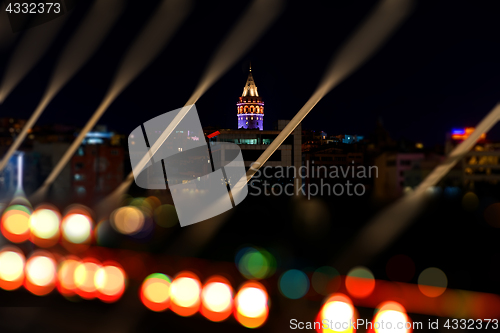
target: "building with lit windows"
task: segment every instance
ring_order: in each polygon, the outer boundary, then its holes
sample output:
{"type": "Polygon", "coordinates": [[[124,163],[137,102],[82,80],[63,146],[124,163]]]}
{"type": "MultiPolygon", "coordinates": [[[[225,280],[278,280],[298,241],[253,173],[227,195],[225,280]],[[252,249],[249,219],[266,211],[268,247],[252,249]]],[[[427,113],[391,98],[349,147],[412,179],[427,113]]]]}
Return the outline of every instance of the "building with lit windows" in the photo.
{"type": "MultiPolygon", "coordinates": [[[[121,184],[124,177],[124,169],[125,151],[121,142],[123,137],[111,132],[99,125],[94,131],[89,132],[75,154],[65,166],[50,188],[49,195],[50,199],[61,203],[65,203],[76,200],[81,203],[90,204],[110,193],[121,184]]],[[[54,141],[50,138],[39,135],[34,143],[32,151],[26,154],[27,165],[36,168],[35,172],[25,172],[27,176],[31,174],[37,175],[37,179],[31,180],[25,178],[25,189],[28,194],[41,186],[44,181],[69,148],[74,137],[77,133],[73,132],[71,137],[63,141],[54,141]]]]}
{"type": "MultiPolygon", "coordinates": [[[[253,76],[251,66],[248,77],[241,96],[237,104],[238,110],[238,129],[221,129],[209,127],[204,128],[205,135],[209,135],[219,130],[217,135],[209,139],[210,143],[221,142],[229,142],[237,144],[241,148],[247,170],[261,155],[279,134],[289,122],[289,120],[278,120],[273,130],[263,130],[264,103],[257,90],[253,76]]],[[[301,149],[302,141],[301,124],[294,131],[273,154],[265,164],[269,167],[300,167],[302,163],[301,149]]],[[[225,161],[225,151],[220,151],[222,161],[225,161]]]]}
{"type": "MultiPolygon", "coordinates": [[[[474,147],[463,156],[461,163],[463,185],[465,189],[475,189],[480,183],[485,184],[497,184],[500,180],[500,143],[485,139],[487,134],[483,133],[474,147]]],[[[461,129],[454,129],[448,136],[446,143],[446,153],[448,154],[459,144],[469,137],[469,135],[474,132],[475,128],[468,127],[461,129]]]]}
{"type": "Polygon", "coordinates": [[[71,186],[77,199],[84,202],[91,202],[110,193],[121,184],[124,177],[124,169],[125,151],[121,145],[119,136],[109,131],[104,127],[98,127],[95,131],[88,132],[82,144],[72,158],[70,164],[71,186]]]}
{"type": "Polygon", "coordinates": [[[249,73],[242,95],[237,104],[238,129],[252,129],[263,130],[264,104],[262,97],[259,96],[255,82],[252,73],[251,65],[250,68],[249,73]]]}
{"type": "MultiPolygon", "coordinates": [[[[245,162],[245,166],[249,168],[255,160],[256,161],[278,135],[284,127],[288,124],[289,120],[278,120],[274,130],[244,130],[220,129],[220,134],[209,140],[212,142],[229,142],[237,144],[242,151],[243,158],[245,162]]],[[[279,167],[289,167],[294,166],[298,168],[302,165],[301,148],[301,126],[299,125],[294,131],[273,154],[266,163],[266,166],[279,167]]],[[[221,160],[225,160],[223,155],[221,160]]]]}
{"type": "MultiPolygon", "coordinates": [[[[289,122],[289,120],[278,120],[273,130],[264,130],[263,124],[264,112],[264,104],[263,99],[259,95],[253,78],[252,69],[250,68],[249,74],[241,96],[237,104],[238,129],[221,129],[209,127],[204,128],[205,135],[209,135],[214,133],[218,129],[218,134],[207,140],[213,145],[218,142],[229,142],[237,144],[241,149],[247,170],[262,154],[276,138],[289,122]]],[[[264,165],[268,168],[295,167],[297,170],[302,164],[302,158],[301,149],[302,141],[301,124],[294,131],[279,147],[264,165]]],[[[302,184],[302,180],[298,179],[294,182],[295,177],[290,177],[286,179],[269,179],[270,182],[293,182],[295,186],[302,184]]],[[[231,155],[223,150],[219,151],[212,151],[213,154],[221,154],[220,158],[222,162],[226,161],[226,155],[231,155]]]]}

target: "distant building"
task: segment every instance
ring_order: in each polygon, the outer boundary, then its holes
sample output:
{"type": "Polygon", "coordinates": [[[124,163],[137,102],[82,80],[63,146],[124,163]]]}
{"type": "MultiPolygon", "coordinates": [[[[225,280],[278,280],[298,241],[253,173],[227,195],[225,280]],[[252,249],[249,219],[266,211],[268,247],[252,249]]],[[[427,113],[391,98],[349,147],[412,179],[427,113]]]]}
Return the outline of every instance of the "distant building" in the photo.
{"type": "MultiPolygon", "coordinates": [[[[52,201],[61,204],[76,201],[89,204],[110,193],[121,184],[124,176],[123,166],[125,158],[125,153],[118,136],[102,127],[94,131],[89,132],[79,148],[68,164],[62,170],[50,188],[49,196],[52,201]]],[[[71,145],[71,140],[60,141],[56,139],[58,133],[52,133],[48,136],[38,136],[31,151],[26,154],[30,161],[26,163],[37,170],[36,186],[34,185],[35,179],[26,182],[26,193],[34,191],[41,185],[71,145]]],[[[72,139],[76,133],[74,131],[72,139]]]]}
{"type": "Polygon", "coordinates": [[[378,176],[374,182],[374,196],[379,199],[393,199],[402,195],[405,187],[405,172],[409,170],[420,168],[420,163],[424,160],[425,156],[423,153],[410,153],[386,152],[378,156],[375,160],[375,164],[378,169],[378,176]]]}
{"type": "MultiPolygon", "coordinates": [[[[500,143],[491,141],[486,139],[486,134],[483,133],[474,147],[463,157],[459,166],[462,172],[462,181],[465,189],[474,189],[478,183],[487,184],[498,184],[500,181],[500,143]]],[[[459,144],[464,140],[468,138],[471,133],[476,129],[472,127],[468,127],[463,129],[455,129],[448,135],[446,143],[446,150],[448,154],[459,144]]]]}
{"type": "MultiPolygon", "coordinates": [[[[52,170],[61,159],[64,154],[69,148],[71,144],[68,142],[45,142],[35,141],[33,147],[32,154],[36,157],[38,173],[38,178],[35,186],[30,186],[34,191],[42,185],[44,180],[48,177],[52,170]]],[[[72,184],[71,164],[66,164],[52,184],[49,194],[50,198],[55,202],[60,203],[66,203],[73,197],[72,184]]]]}
{"type": "MultiPolygon", "coordinates": [[[[231,142],[239,145],[242,152],[246,167],[249,168],[252,164],[265,150],[274,140],[289,121],[287,120],[279,120],[275,130],[241,130],[221,129],[220,134],[209,140],[212,142],[231,142]]],[[[266,163],[267,166],[301,166],[301,129],[299,125],[294,131],[275,152],[266,163]]]]}
{"type": "Polygon", "coordinates": [[[365,160],[364,147],[357,147],[336,141],[326,143],[318,147],[303,152],[303,164],[308,169],[307,176],[303,178],[308,190],[311,184],[316,184],[318,188],[327,189],[338,184],[343,188],[349,184],[362,184],[364,189],[371,189],[373,182],[373,177],[377,177],[375,168],[370,169],[365,160]],[[366,177],[357,177],[360,175],[357,171],[362,169],[367,170],[366,177]]]}
{"type": "MultiPolygon", "coordinates": [[[[238,130],[224,129],[219,130],[220,134],[210,139],[208,141],[214,143],[219,142],[231,142],[237,144],[241,149],[246,168],[249,169],[252,165],[264,152],[289,122],[288,120],[278,120],[275,130],[246,130],[240,129],[238,130]]],[[[297,169],[302,165],[301,148],[301,126],[299,125],[294,131],[272,155],[265,164],[266,169],[277,167],[282,168],[293,167],[297,169]]],[[[271,177],[266,180],[271,183],[276,182],[293,182],[295,186],[301,186],[302,180],[298,179],[294,182],[294,177],[292,172],[289,177],[285,179],[275,179],[271,177]]],[[[220,152],[222,161],[225,161],[226,152],[223,150],[220,152]]],[[[274,174],[271,170],[268,174],[274,174]]],[[[204,134],[210,134],[209,132],[204,134]]]]}
{"type": "Polygon", "coordinates": [[[125,153],[123,147],[117,144],[117,139],[115,134],[103,128],[99,131],[89,132],[74,156],[71,158],[71,184],[75,196],[81,200],[87,201],[91,201],[104,196],[110,193],[120,185],[124,177],[124,173],[123,166],[125,158],[125,153]]]}
{"type": "Polygon", "coordinates": [[[259,96],[252,73],[252,70],[250,66],[249,74],[242,95],[237,104],[238,115],[237,113],[238,121],[237,129],[249,129],[263,130],[264,104],[262,97],[259,96]]]}
{"type": "MultiPolygon", "coordinates": [[[[0,146],[6,147],[10,146],[13,142],[15,138],[23,128],[27,120],[9,117],[5,117],[0,119],[0,146]]],[[[33,137],[30,130],[30,133],[26,139],[26,141],[32,141],[33,137]]]]}
{"type": "MultiPolygon", "coordinates": [[[[439,165],[445,161],[446,157],[439,154],[427,154],[423,160],[414,168],[404,171],[404,189],[409,190],[414,189],[439,165]]],[[[459,188],[461,188],[463,183],[463,178],[462,167],[460,163],[458,163],[443,177],[437,185],[438,186],[452,193],[458,192],[459,188]]]]}
{"type": "Polygon", "coordinates": [[[336,136],[342,143],[349,144],[359,142],[364,139],[364,136],[354,135],[338,135],[336,136]]]}
{"type": "MultiPolygon", "coordinates": [[[[375,198],[384,200],[394,199],[401,196],[407,191],[413,190],[420,185],[425,178],[438,166],[445,161],[446,157],[440,154],[433,153],[403,152],[386,152],[376,157],[375,162],[379,171],[379,175],[374,184],[374,194],[375,198]]],[[[458,192],[463,183],[463,174],[461,165],[459,163],[449,171],[436,185],[446,191],[458,192]]]]}
{"type": "Polygon", "coordinates": [[[24,152],[15,152],[11,157],[9,161],[5,167],[0,174],[0,209],[3,208],[4,204],[12,199],[16,191],[23,190],[24,160],[24,152]]]}
{"type": "Polygon", "coordinates": [[[308,130],[304,130],[303,132],[302,130],[302,151],[308,151],[313,150],[318,148],[324,144],[328,143],[332,143],[332,140],[330,140],[326,138],[327,136],[325,132],[321,131],[308,130]]]}

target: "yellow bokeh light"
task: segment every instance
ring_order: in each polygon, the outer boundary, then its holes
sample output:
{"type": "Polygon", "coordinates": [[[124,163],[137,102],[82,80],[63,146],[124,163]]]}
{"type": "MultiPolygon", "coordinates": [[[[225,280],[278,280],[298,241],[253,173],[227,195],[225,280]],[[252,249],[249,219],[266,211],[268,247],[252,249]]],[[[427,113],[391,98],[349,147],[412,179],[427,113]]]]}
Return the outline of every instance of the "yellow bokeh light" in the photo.
{"type": "Polygon", "coordinates": [[[79,244],[84,243],[90,239],[92,230],[92,223],[89,217],[82,214],[70,214],[63,219],[62,226],[62,232],[65,239],[72,243],[79,244]]]}
{"type": "Polygon", "coordinates": [[[168,300],[170,296],[169,289],[169,285],[165,281],[158,279],[157,278],[158,281],[153,282],[147,285],[147,286],[144,290],[144,296],[150,301],[154,303],[162,303],[168,300]]]}
{"type": "Polygon", "coordinates": [[[23,256],[19,253],[12,251],[5,251],[0,254],[0,279],[6,281],[14,281],[22,277],[24,269],[24,265],[25,261],[23,256]]]}
{"type": "Polygon", "coordinates": [[[410,330],[404,327],[409,322],[408,318],[405,313],[399,311],[391,310],[383,310],[376,314],[375,318],[374,323],[385,323],[385,325],[375,325],[374,329],[376,333],[390,333],[388,332],[397,333],[406,333],[410,330]],[[390,323],[390,325],[387,324],[390,323]]]}
{"type": "Polygon", "coordinates": [[[29,229],[29,216],[27,213],[20,211],[16,211],[9,214],[3,221],[5,229],[9,232],[15,235],[20,235],[26,233],[29,229]]]}
{"type": "Polygon", "coordinates": [[[76,267],[74,274],[74,282],[77,288],[85,292],[90,293],[96,291],[96,287],[94,282],[94,278],[95,274],[100,267],[98,264],[91,262],[87,262],[81,263],[76,267]]]}
{"type": "Polygon", "coordinates": [[[215,312],[221,312],[227,310],[231,306],[232,300],[232,293],[231,289],[227,284],[218,282],[208,283],[203,289],[202,294],[202,301],[204,306],[208,309],[215,312]]]}
{"type": "Polygon", "coordinates": [[[33,212],[29,219],[30,227],[32,234],[39,238],[44,239],[50,239],[58,235],[60,219],[58,214],[54,211],[50,209],[40,209],[33,212]]]}
{"type": "Polygon", "coordinates": [[[322,322],[327,319],[329,327],[325,327],[322,332],[337,332],[350,333],[355,332],[353,323],[356,319],[356,312],[349,297],[342,294],[334,294],[326,301],[317,317],[317,321],[322,322]]]}
{"type": "Polygon", "coordinates": [[[327,319],[330,323],[330,328],[326,331],[338,332],[342,332],[346,331],[349,332],[353,330],[348,327],[347,329],[342,328],[342,325],[347,325],[344,323],[351,323],[353,320],[353,314],[354,316],[353,307],[349,304],[344,302],[338,301],[334,301],[332,302],[326,303],[322,310],[321,315],[322,319],[327,319]],[[338,327],[338,330],[334,329],[338,327]]]}
{"type": "Polygon", "coordinates": [[[121,292],[124,287],[125,283],[125,277],[123,271],[119,268],[115,266],[105,266],[98,269],[95,274],[94,279],[94,283],[98,291],[106,295],[110,296],[115,295],[121,292]]]}
{"type": "Polygon", "coordinates": [[[76,287],[74,279],[74,274],[76,269],[80,263],[79,261],[71,259],[67,259],[62,262],[59,268],[58,273],[58,279],[61,286],[66,289],[71,290],[75,289],[76,287]]]}
{"type": "Polygon", "coordinates": [[[344,322],[348,322],[352,319],[353,315],[353,310],[351,305],[347,303],[338,301],[334,301],[326,304],[325,305],[322,311],[322,317],[327,318],[334,321],[344,322]]]}
{"type": "Polygon", "coordinates": [[[56,276],[56,265],[54,260],[50,258],[43,256],[36,256],[31,258],[30,258],[26,264],[26,275],[30,282],[37,286],[47,286],[55,282],[56,276]]]}
{"type": "Polygon", "coordinates": [[[180,277],[173,281],[170,287],[171,301],[182,307],[190,307],[194,305],[199,301],[201,288],[200,287],[200,283],[194,279],[186,277],[180,277]]]}
{"type": "Polygon", "coordinates": [[[111,216],[111,220],[112,224],[118,232],[129,235],[134,234],[140,231],[144,225],[145,219],[143,212],[139,208],[132,206],[122,207],[115,210],[111,216]]]}
{"type": "Polygon", "coordinates": [[[258,288],[251,287],[249,288],[245,288],[239,291],[237,295],[237,311],[246,317],[253,318],[259,317],[265,313],[267,308],[267,297],[266,293],[262,290],[258,288]]]}

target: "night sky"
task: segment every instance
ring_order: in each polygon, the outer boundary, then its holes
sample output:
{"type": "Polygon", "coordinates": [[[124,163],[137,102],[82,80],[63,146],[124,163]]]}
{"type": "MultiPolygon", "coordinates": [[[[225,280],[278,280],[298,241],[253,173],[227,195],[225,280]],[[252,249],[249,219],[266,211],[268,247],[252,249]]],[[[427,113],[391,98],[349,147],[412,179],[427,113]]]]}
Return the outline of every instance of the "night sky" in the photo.
{"type": "MultiPolygon", "coordinates": [[[[500,95],[500,7],[493,2],[457,1],[422,1],[417,3],[412,15],[380,51],[321,101],[303,122],[303,128],[323,130],[330,134],[352,134],[369,135],[379,117],[394,138],[421,141],[428,145],[443,144],[447,132],[454,128],[476,125],[497,102],[500,95]]],[[[203,124],[236,128],[236,103],[246,80],[250,60],[257,87],[266,104],[264,128],[271,130],[276,119],[291,119],[313,93],[334,53],[375,5],[376,1],[289,1],[280,17],[249,52],[214,85],[196,104],[203,124]]],[[[141,123],[163,113],[183,106],[193,91],[214,52],[248,5],[245,1],[200,1],[195,3],[192,13],[159,57],[123,92],[99,122],[126,135],[141,123]]],[[[61,123],[83,126],[100,102],[108,88],[121,58],[155,8],[157,1],[129,1],[127,9],[98,52],[58,95],[39,120],[38,124],[61,123]]],[[[0,116],[29,117],[44,92],[57,57],[80,23],[90,4],[80,1],[49,51],[36,67],[22,82],[0,108],[0,116]]],[[[0,51],[0,74],[4,71],[14,45],[0,51]]],[[[497,125],[488,137],[500,140],[500,131],[497,125]]]]}

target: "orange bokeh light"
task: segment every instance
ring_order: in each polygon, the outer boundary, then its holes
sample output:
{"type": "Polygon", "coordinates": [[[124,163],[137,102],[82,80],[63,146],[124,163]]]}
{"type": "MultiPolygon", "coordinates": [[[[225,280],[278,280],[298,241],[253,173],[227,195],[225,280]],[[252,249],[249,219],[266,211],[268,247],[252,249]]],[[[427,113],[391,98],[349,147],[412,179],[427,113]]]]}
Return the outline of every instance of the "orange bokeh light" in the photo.
{"type": "Polygon", "coordinates": [[[351,296],[358,298],[363,298],[367,297],[374,291],[375,287],[375,280],[372,273],[366,268],[360,266],[352,269],[348,274],[345,279],[345,285],[347,290],[351,296]]]}
{"type": "Polygon", "coordinates": [[[412,324],[410,318],[407,316],[405,308],[400,304],[396,302],[391,301],[387,301],[377,306],[377,311],[372,321],[372,325],[367,331],[367,333],[387,333],[391,332],[398,333],[412,333],[412,324]]]}
{"type": "Polygon", "coordinates": [[[58,279],[57,284],[57,288],[60,293],[65,296],[72,296],[76,294],[75,290],[77,288],[75,284],[74,278],[74,274],[76,269],[80,263],[79,259],[75,257],[68,257],[59,264],[57,277],[58,279]]]}
{"type": "Polygon", "coordinates": [[[14,205],[11,210],[10,208],[2,215],[0,225],[0,229],[5,238],[14,243],[20,243],[25,241],[29,239],[30,232],[29,221],[30,216],[29,211],[27,208],[21,206],[19,210],[15,207],[20,205],[14,205]]]}
{"type": "Polygon", "coordinates": [[[61,226],[62,232],[64,239],[71,243],[78,244],[82,244],[87,243],[91,241],[93,223],[91,218],[83,214],[77,213],[70,213],[65,216],[62,221],[61,226]]]}
{"type": "Polygon", "coordinates": [[[48,205],[43,205],[39,207],[31,214],[29,222],[30,226],[30,238],[33,243],[40,247],[48,248],[54,246],[59,241],[60,233],[60,221],[61,217],[58,211],[55,207],[48,205]]]}
{"type": "Polygon", "coordinates": [[[95,274],[94,278],[94,282],[97,290],[97,297],[103,301],[109,303],[114,302],[119,299],[122,295],[125,289],[126,285],[126,277],[125,273],[121,267],[117,263],[111,262],[103,264],[103,267],[99,268],[95,274]]]}
{"type": "Polygon", "coordinates": [[[349,293],[353,296],[359,298],[363,298],[369,296],[373,291],[375,287],[375,280],[371,279],[362,278],[354,277],[346,277],[346,287],[349,293]]]}
{"type": "Polygon", "coordinates": [[[263,285],[255,281],[248,281],[239,290],[234,300],[234,315],[240,324],[248,328],[256,328],[262,326],[267,319],[269,312],[267,291],[263,285]]]}
{"type": "Polygon", "coordinates": [[[423,294],[428,297],[434,298],[442,295],[446,290],[446,288],[444,287],[439,287],[423,285],[418,285],[419,288],[422,293],[423,294]]]}
{"type": "Polygon", "coordinates": [[[75,292],[81,297],[85,299],[94,299],[97,295],[97,290],[96,286],[94,282],[95,275],[98,270],[101,266],[99,262],[95,260],[91,259],[86,259],[81,262],[75,269],[74,274],[74,283],[76,287],[75,292]]]}
{"type": "Polygon", "coordinates": [[[55,287],[57,279],[57,267],[56,262],[53,258],[52,255],[44,251],[38,251],[29,258],[25,266],[25,280],[24,285],[27,290],[36,295],[41,296],[45,295],[51,292],[55,287]]]}
{"type": "Polygon", "coordinates": [[[171,302],[170,309],[177,314],[185,317],[194,315],[199,310],[201,301],[200,302],[201,284],[198,277],[194,273],[185,271],[177,275],[170,286],[170,292],[171,302]]]}
{"type": "Polygon", "coordinates": [[[228,318],[232,314],[233,296],[233,290],[228,280],[221,276],[214,276],[207,281],[204,286],[201,294],[202,304],[200,312],[203,316],[212,321],[219,322],[228,318]]]}
{"type": "Polygon", "coordinates": [[[140,292],[140,297],[143,304],[152,311],[159,312],[166,310],[170,304],[170,291],[171,279],[167,276],[163,274],[159,273],[155,273],[148,276],[144,281],[141,287],[140,292]]]}
{"type": "Polygon", "coordinates": [[[0,252],[0,288],[7,290],[14,290],[20,287],[23,283],[24,277],[25,257],[21,250],[12,246],[8,246],[3,248],[0,252]]]}
{"type": "Polygon", "coordinates": [[[328,327],[321,326],[321,328],[315,330],[320,333],[335,332],[353,333],[356,332],[355,325],[349,325],[356,322],[357,314],[356,310],[353,305],[351,299],[346,295],[338,293],[339,294],[334,294],[327,299],[321,309],[316,318],[316,322],[323,324],[323,320],[328,320],[328,327]]]}

